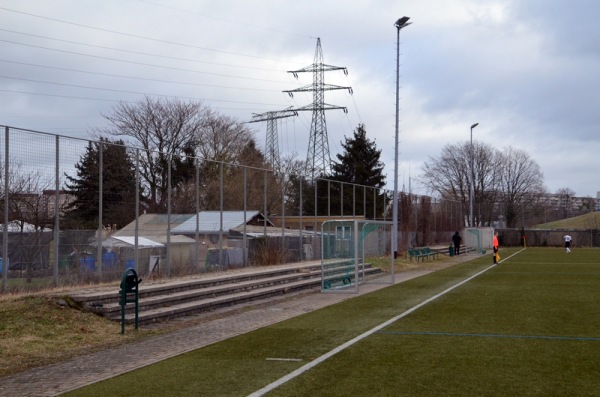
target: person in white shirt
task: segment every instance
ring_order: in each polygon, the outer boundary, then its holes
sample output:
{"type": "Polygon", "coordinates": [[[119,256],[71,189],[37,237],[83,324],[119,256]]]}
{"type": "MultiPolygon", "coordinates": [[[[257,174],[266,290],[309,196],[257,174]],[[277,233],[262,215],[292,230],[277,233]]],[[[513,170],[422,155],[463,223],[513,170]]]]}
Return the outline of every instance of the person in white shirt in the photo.
{"type": "Polygon", "coordinates": [[[565,245],[566,253],[570,253],[571,251],[570,247],[571,245],[571,241],[572,239],[570,235],[568,234],[567,234],[563,237],[565,241],[565,245]]]}

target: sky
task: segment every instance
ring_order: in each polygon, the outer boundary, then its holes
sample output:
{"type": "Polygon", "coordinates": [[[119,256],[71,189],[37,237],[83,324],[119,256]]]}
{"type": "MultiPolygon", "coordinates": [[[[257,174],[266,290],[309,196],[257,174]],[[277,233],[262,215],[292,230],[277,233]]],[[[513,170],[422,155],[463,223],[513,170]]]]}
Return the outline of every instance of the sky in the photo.
{"type": "MultiPolygon", "coordinates": [[[[509,146],[526,151],[540,166],[549,193],[568,187],[579,197],[595,197],[600,190],[599,156],[600,152],[600,36],[600,2],[593,0],[352,0],[291,1],[287,0],[3,0],[0,4],[0,124],[66,136],[92,139],[91,131],[108,127],[105,116],[121,102],[135,103],[148,96],[201,102],[217,112],[246,123],[255,114],[311,105],[312,93],[284,93],[312,83],[312,73],[288,73],[313,65],[318,37],[321,41],[324,63],[348,70],[325,72],[325,83],[353,89],[325,91],[325,103],[348,109],[326,111],[329,148],[332,158],[343,151],[341,142],[363,123],[368,136],[380,150],[389,189],[393,188],[396,109],[397,19],[407,15],[412,23],[400,31],[398,187],[421,194],[429,193],[419,182],[424,163],[440,155],[444,145],[465,143],[471,140],[471,124],[477,123],[472,139],[502,149],[509,146]]],[[[282,119],[277,125],[280,154],[306,160],[311,122],[311,112],[300,112],[299,117],[282,119]]],[[[267,128],[264,123],[250,123],[259,147],[264,148],[267,128]]]]}

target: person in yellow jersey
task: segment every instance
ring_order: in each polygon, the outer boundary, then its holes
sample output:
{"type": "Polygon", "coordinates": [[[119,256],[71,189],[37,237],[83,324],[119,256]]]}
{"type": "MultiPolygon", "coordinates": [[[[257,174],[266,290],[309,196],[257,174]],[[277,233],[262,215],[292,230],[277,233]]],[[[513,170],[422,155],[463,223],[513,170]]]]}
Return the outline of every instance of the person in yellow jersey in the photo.
{"type": "Polygon", "coordinates": [[[497,231],[494,231],[493,242],[493,263],[496,264],[498,263],[499,253],[498,255],[499,250],[498,233],[497,231]]]}

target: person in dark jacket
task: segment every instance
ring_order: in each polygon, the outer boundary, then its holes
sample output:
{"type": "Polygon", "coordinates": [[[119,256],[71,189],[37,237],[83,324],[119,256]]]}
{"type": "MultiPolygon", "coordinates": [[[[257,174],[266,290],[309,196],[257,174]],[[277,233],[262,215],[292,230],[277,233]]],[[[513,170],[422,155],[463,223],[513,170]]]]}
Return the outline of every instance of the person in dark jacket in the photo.
{"type": "Polygon", "coordinates": [[[459,255],[460,251],[460,246],[462,239],[458,231],[457,230],[453,236],[452,235],[452,239],[454,246],[454,253],[455,255],[459,255]]]}

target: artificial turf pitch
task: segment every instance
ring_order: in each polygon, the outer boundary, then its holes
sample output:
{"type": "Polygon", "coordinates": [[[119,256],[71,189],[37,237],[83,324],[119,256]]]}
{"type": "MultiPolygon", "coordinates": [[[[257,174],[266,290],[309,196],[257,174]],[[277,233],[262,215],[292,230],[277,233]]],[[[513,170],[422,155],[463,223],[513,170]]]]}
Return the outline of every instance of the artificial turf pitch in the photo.
{"type": "Polygon", "coordinates": [[[503,261],[492,268],[490,255],[374,292],[188,353],[70,393],[74,396],[122,395],[165,396],[246,396],[304,366],[350,340],[366,332],[370,335],[268,392],[269,396],[534,396],[600,396],[600,249],[574,249],[570,255],[558,248],[529,248],[510,256],[519,250],[502,250],[503,261]],[[433,300],[375,332],[368,332],[436,295],[433,300]],[[481,272],[478,276],[451,290],[446,290],[481,272]]]}

